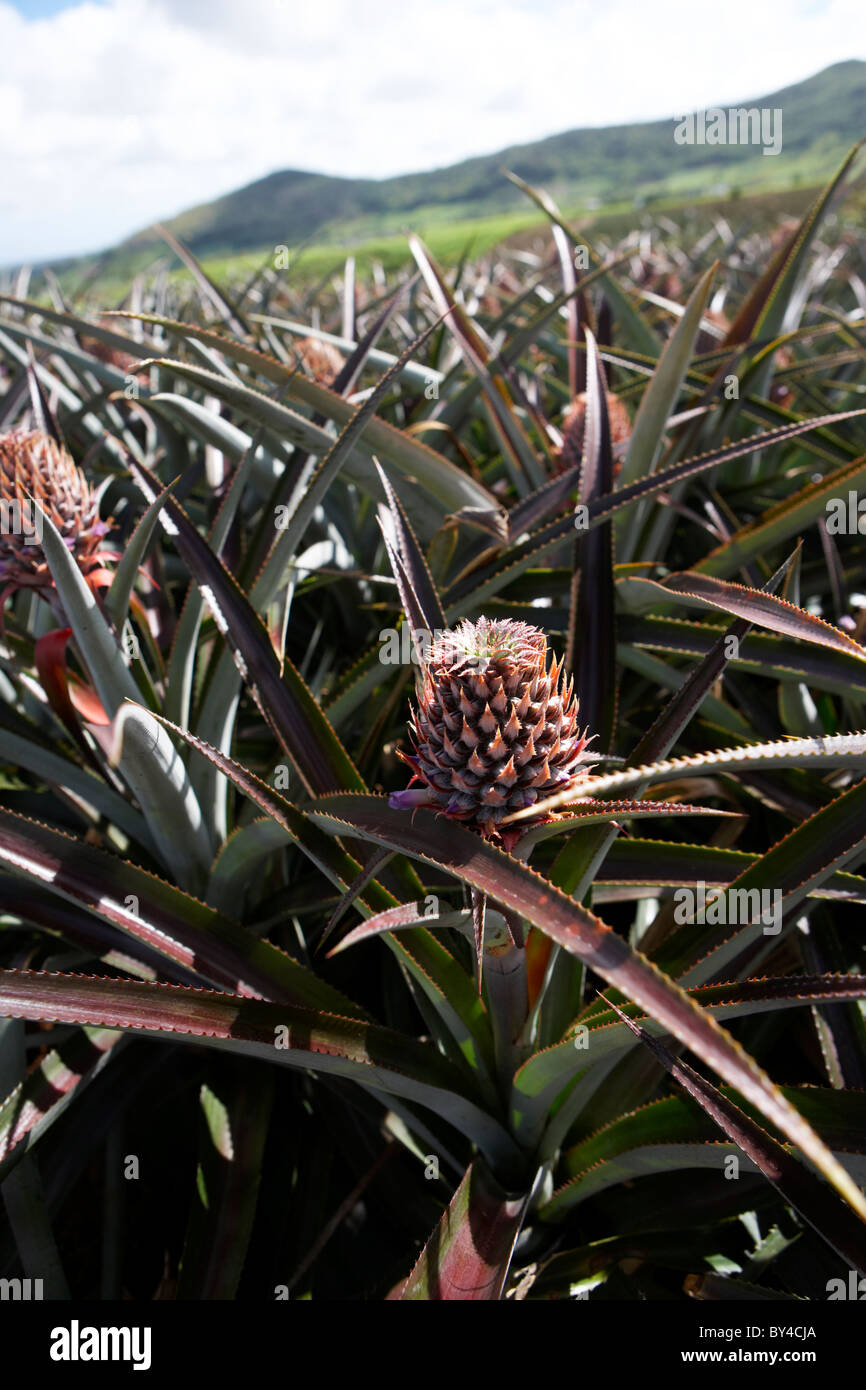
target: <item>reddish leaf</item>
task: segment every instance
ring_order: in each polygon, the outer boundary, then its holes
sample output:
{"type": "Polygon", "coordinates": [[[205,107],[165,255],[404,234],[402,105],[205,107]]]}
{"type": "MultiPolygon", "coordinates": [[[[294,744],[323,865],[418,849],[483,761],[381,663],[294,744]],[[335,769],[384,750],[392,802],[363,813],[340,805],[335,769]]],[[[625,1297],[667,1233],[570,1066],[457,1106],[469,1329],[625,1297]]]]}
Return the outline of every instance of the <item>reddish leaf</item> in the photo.
{"type": "Polygon", "coordinates": [[[76,678],[72,678],[72,690],[66,664],[66,649],[73,630],[69,627],[49,631],[37,640],[34,654],[37,673],[52,708],[91,764],[97,766],[84,736],[79,719],[79,712],[92,723],[105,724],[110,722],[96,694],[76,678]]]}
{"type": "Polygon", "coordinates": [[[509,1196],[495,1183],[483,1163],[476,1161],[471,1165],[404,1285],[390,1295],[390,1299],[428,1301],[496,1301],[500,1298],[527,1201],[526,1196],[509,1196]]]}

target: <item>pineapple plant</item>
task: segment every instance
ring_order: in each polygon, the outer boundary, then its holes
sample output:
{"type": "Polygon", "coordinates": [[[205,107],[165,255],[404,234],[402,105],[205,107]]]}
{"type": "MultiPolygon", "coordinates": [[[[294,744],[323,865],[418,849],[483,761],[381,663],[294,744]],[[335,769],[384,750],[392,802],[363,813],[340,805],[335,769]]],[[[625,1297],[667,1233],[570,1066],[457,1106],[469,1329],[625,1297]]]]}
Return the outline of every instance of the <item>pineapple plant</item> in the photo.
{"type": "MultiPolygon", "coordinates": [[[[771,218],[733,256],[726,224],[680,227],[681,312],[639,291],[645,274],[603,227],[578,283],[558,279],[557,258],[488,253],[464,270],[468,295],[414,236],[409,265],[387,286],[377,272],[348,305],[268,266],[241,284],[159,277],[138,287],[134,310],[2,299],[2,500],[39,503],[40,545],[3,533],[0,1065],[0,1181],[7,1210],[39,1215],[0,1230],[0,1278],[36,1269],[50,1233],[46,1297],[162,1299],[562,1300],[826,1299],[828,1284],[864,1267],[866,972],[858,915],[866,898],[866,683],[860,535],[829,527],[827,503],[864,484],[864,418],[854,290],[863,272],[862,232],[845,221],[842,258],[818,229],[850,171],[850,159],[788,237],[770,275],[771,218]],[[339,334],[350,320],[356,338],[324,371],[296,340],[302,323],[339,334]],[[430,635],[416,663],[384,661],[378,636],[387,623],[430,635]],[[736,343],[701,340],[713,285],[722,278],[736,343]],[[157,1177],[145,1188],[117,1180],[130,1155],[157,1177]],[[790,351],[784,407],[772,393],[781,349],[790,351]],[[583,304],[580,338],[568,331],[571,302],[583,304]],[[562,453],[554,424],[572,404],[562,453]]],[[[570,246],[577,238],[546,196],[529,190],[570,246]]]]}

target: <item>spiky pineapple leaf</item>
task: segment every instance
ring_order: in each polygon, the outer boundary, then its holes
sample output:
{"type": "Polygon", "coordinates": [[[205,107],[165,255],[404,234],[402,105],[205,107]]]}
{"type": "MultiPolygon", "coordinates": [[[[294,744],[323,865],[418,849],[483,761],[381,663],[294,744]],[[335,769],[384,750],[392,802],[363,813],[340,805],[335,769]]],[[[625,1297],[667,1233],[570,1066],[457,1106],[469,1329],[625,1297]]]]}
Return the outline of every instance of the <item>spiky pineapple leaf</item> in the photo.
{"type": "Polygon", "coordinates": [[[442,271],[420,237],[410,232],[409,245],[439,314],[444,316],[445,325],[454,336],[466,363],[477,376],[506,460],[519,492],[523,494],[543,484],[543,475],[534,450],[514,409],[511,392],[502,375],[489,370],[490,356],[476,328],[449,288],[442,271]]]}
{"type": "MultiPolygon", "coordinates": [[[[691,357],[717,267],[715,262],[700,278],[673,332],[663,348],[653,375],[645,391],[635,418],[631,436],[619,480],[621,487],[651,473],[670,416],[674,410],[691,357]]],[[[623,537],[619,548],[621,560],[629,560],[633,552],[637,516],[633,513],[629,538],[623,537]]]]}
{"type": "Polygon", "coordinates": [[[348,455],[363,436],[380,402],[403,366],[431,336],[436,326],[432,324],[410,343],[396,363],[387,370],[341,430],[336,439],[331,442],[294,501],[294,507],[284,526],[277,534],[259,578],[263,582],[273,567],[281,574],[289,561],[293,559],[315,511],[338,475],[348,455]]]}
{"type": "Polygon", "coordinates": [[[146,851],[155,853],[156,849],[146,822],[138,811],[107,783],[44,744],[36,741],[38,734],[34,729],[32,738],[27,738],[2,726],[2,737],[4,754],[9,763],[27,771],[57,788],[66,790],[103,815],[146,851]]]}
{"type": "Polygon", "coordinates": [[[128,614],[130,600],[137,575],[149,543],[158,523],[159,512],[175,482],[171,482],[154,500],[145,511],[123,551],[110,587],[104,599],[105,608],[117,631],[121,630],[128,614]]]}
{"type": "MultiPolygon", "coordinates": [[[[739,641],[729,660],[733,668],[780,682],[803,681],[811,687],[861,700],[866,699],[866,670],[860,658],[813,644],[805,646],[790,638],[782,638],[775,634],[750,632],[739,641]]],[[[692,656],[706,656],[714,646],[735,628],[723,629],[714,624],[652,614],[639,615],[621,614],[619,622],[620,649],[636,648],[692,656]]]]}
{"type": "Polygon", "coordinates": [[[465,928],[470,922],[470,909],[460,909],[440,913],[436,904],[429,911],[424,901],[399,904],[377,913],[346,933],[328,953],[329,958],[374,936],[401,930],[421,924],[438,928],[465,928]]]}
{"type": "Polygon", "coordinates": [[[81,1086],[94,1077],[109,1063],[114,1052],[123,1042],[122,1032],[112,1029],[86,1027],[77,1030],[59,1045],[50,1049],[27,1074],[0,1102],[0,1180],[63,1113],[81,1086]]]}
{"type": "MultiPolygon", "coordinates": [[[[325,875],[343,891],[360,875],[360,863],[335,845],[332,838],[322,833],[302,812],[283,796],[230,757],[162,716],[162,722],[189,745],[215,766],[280,827],[288,839],[297,845],[325,875]]],[[[396,901],[391,894],[374,880],[366,886],[360,900],[369,899],[371,907],[393,906],[396,901]]]]}
{"type": "MultiPolygon", "coordinates": [[[[558,1043],[534,1053],[515,1074],[511,1103],[515,1129],[536,1135],[547,1125],[547,1131],[541,1150],[543,1157],[554,1153],[579,1109],[590,1101],[594,1089],[602,1084],[611,1064],[634,1044],[631,1035],[604,1001],[597,999],[580,1014],[558,1043]],[[583,1077],[581,1091],[570,1095],[551,1120],[550,1108],[567,1087],[583,1077]]],[[[830,976],[826,978],[794,976],[696,987],[687,992],[711,1017],[722,1019],[735,1019],[784,1008],[803,1007],[822,1000],[866,998],[866,976],[830,976]]],[[[645,1031],[661,1036],[665,1030],[638,1006],[624,1002],[622,1008],[632,1018],[640,1021],[645,1031]]]]}
{"type": "MultiPolygon", "coordinates": [[[[172,869],[177,881],[194,889],[200,887],[212,854],[209,837],[183,763],[170,740],[145,708],[140,708],[120,766],[122,774],[139,802],[162,860],[172,869]]],[[[139,692],[114,638],[79,567],[47,513],[36,503],[45,555],[88,670],[106,713],[113,719],[123,701],[140,699],[139,692]]]]}
{"type": "Polygon", "coordinates": [[[242,1064],[211,1069],[199,1092],[201,1113],[197,1173],[185,1243],[180,1262],[177,1293],[179,1300],[222,1300],[235,1299],[252,1231],[274,1093],[273,1076],[268,1068],[258,1068],[253,1076],[242,1064]]]}
{"type": "Polygon", "coordinates": [[[529,850],[544,840],[585,827],[609,824],[621,820],[711,816],[732,817],[738,813],[673,801],[626,800],[618,801],[597,801],[582,798],[569,803],[570,813],[546,823],[534,826],[523,835],[520,841],[520,858],[526,858],[529,850]]]}
{"type": "MultiPolygon", "coordinates": [[[[610,299],[615,313],[623,325],[624,331],[638,349],[654,358],[658,355],[661,345],[657,337],[612,275],[606,273],[602,276],[605,292],[610,299]]],[[[587,241],[583,233],[579,236],[568,226],[550,196],[543,190],[537,189],[515,174],[507,170],[503,170],[507,178],[541,208],[554,224],[559,226],[574,248],[585,247],[591,258],[597,262],[599,258],[587,241]]]]}
{"type": "Polygon", "coordinates": [[[225,294],[208,274],[188,247],[167,227],[160,223],[154,223],[154,229],[193,275],[204,297],[224,320],[232,331],[242,337],[249,335],[249,329],[238,308],[231,303],[225,294]]]}
{"type": "Polygon", "coordinates": [[[507,1172],[518,1166],[518,1151],[499,1121],[484,1111],[470,1079],[432,1047],[396,1031],[368,1023],[286,1003],[272,1003],[203,989],[29,971],[1,970],[0,975],[0,1017],[49,1020],[107,1027],[167,1040],[207,1046],[272,1063],[343,1077],[384,1096],[394,1095],[422,1104],[452,1123],[507,1172]]]}
{"type": "Polygon", "coordinates": [[[758,340],[772,339],[781,331],[784,317],[792,292],[801,273],[814,235],[835,194],[857,155],[862,143],[858,142],[849,152],[838,169],[747,297],[730,327],[724,345],[741,343],[749,339],[758,340]]]}
{"type": "MultiPolygon", "coordinates": [[[[718,1137],[717,1119],[700,1107],[699,1099],[676,1095],[646,1104],[606,1125],[562,1154],[566,1179],[542,1208],[542,1220],[559,1220],[577,1204],[609,1186],[656,1172],[701,1167],[723,1169],[733,1147],[718,1137]]],[[[866,1174],[864,1147],[864,1097],[856,1092],[819,1091],[812,1087],[785,1087],[779,1088],[807,1115],[842,1159],[853,1164],[858,1174],[866,1174]]],[[[804,1213],[802,1176],[812,1177],[798,1165],[793,1190],[785,1190],[785,1184],[795,1173],[791,1156],[731,1100],[731,1089],[710,1087],[705,1099],[734,1124],[741,1127],[741,1138],[758,1130],[766,1153],[736,1157],[744,1171],[755,1171],[771,1152],[779,1168],[775,1176],[782,1195],[804,1213]]],[[[858,1227],[840,1206],[841,1228],[831,1215],[829,1228],[847,1247],[844,1258],[859,1264],[865,1258],[858,1227]]],[[[829,1191],[821,1185],[818,1208],[829,1191]]],[[[804,1198],[808,1206],[811,1193],[804,1198]]]]}
{"type": "Polygon", "coordinates": [[[861,860],[866,852],[866,779],[839,795],[791,831],[738,876],[725,891],[725,902],[750,903],[744,916],[737,912],[734,920],[742,925],[732,932],[730,924],[705,926],[697,932],[693,921],[685,924],[661,952],[659,963],[689,984],[703,983],[726,971],[745,945],[767,948],[792,921],[792,914],[814,888],[821,885],[846,864],[861,860]],[[759,899],[762,903],[772,903],[773,927],[751,905],[759,899]]]}
{"type": "MultiPolygon", "coordinates": [[[[740,640],[749,631],[750,622],[741,616],[681,683],[673,697],[663,709],[628,758],[631,765],[664,757],[674,745],[704,702],[711,698],[710,691],[714,681],[725,671],[733,648],[738,650],[740,640]]],[[[617,836],[619,828],[615,825],[589,832],[582,829],[570,837],[558,856],[551,875],[553,881],[578,898],[582,897],[588,884],[593,880],[617,836]]],[[[776,590],[791,561],[784,564],[767,582],[764,589],[769,593],[776,590]]],[[[639,794],[643,794],[646,785],[640,784],[639,794]]],[[[543,1021],[546,1028],[548,1020],[545,1014],[543,1021]]]]}
{"type": "MultiPolygon", "coordinates": [[[[621,885],[643,886],[657,894],[666,887],[688,886],[702,881],[708,886],[718,886],[730,883],[745,869],[754,864],[758,857],[755,853],[736,849],[629,837],[616,842],[611,848],[599,875],[594,882],[594,894],[608,887],[615,890],[621,885]]],[[[862,901],[866,893],[866,877],[846,872],[838,872],[810,891],[810,896],[862,901]]]]}
{"type": "Polygon", "coordinates": [[[395,550],[386,534],[385,538],[392,564],[399,587],[402,576],[411,607],[413,599],[417,612],[416,616],[411,613],[401,587],[401,600],[408,619],[418,627],[425,627],[431,634],[438,629],[444,630],[447,625],[441,601],[423,553],[403,508],[387,476],[377,463],[377,471],[388,503],[388,512],[396,541],[395,550]],[[395,561],[401,573],[396,572],[395,561]]]}
{"type": "Polygon", "coordinates": [[[787,1103],[761,1067],[671,979],[632,949],[586,909],[569,899],[549,882],[467,830],[419,808],[410,819],[387,806],[383,799],[357,795],[321,797],[307,812],[312,819],[335,834],[346,834],[350,826],[366,837],[443,869],[516,911],[640,1005],[735,1087],[802,1149],[865,1222],[866,1200],[849,1176],[794,1109],[787,1103]]]}
{"type": "Polygon", "coordinates": [[[129,939],[142,942],[159,954],[210,981],[240,994],[285,999],[365,1017],[365,1012],[274,945],[248,934],[235,922],[145,870],[62,832],[0,809],[0,863],[45,885],[52,893],[79,905],[115,927],[129,939]]]}
{"type": "MultiPolygon", "coordinates": [[[[499,515],[502,507],[484,487],[445,458],[415,438],[374,415],[365,430],[365,447],[380,455],[407,477],[414,477],[448,509],[457,512],[466,506],[499,515]]],[[[220,351],[233,360],[245,364],[268,380],[286,387],[288,395],[335,422],[340,427],[345,426],[355,412],[351,404],[334,391],[291,370],[285,364],[233,339],[191,323],[183,323],[152,314],[136,314],[132,316],[202,342],[220,351]]],[[[325,450],[334,442],[330,436],[325,436],[325,450]]],[[[280,428],[280,437],[292,438],[280,428]]],[[[312,452],[323,452],[320,447],[312,452]]]]}
{"type": "Polygon", "coordinates": [[[620,581],[619,593],[628,593],[628,602],[640,606],[667,601],[670,595],[677,596],[686,606],[720,610],[781,635],[824,646],[866,661],[866,652],[858,642],[829,623],[774,594],[694,572],[670,574],[662,582],[633,575],[620,581]]]}
{"type": "MultiPolygon", "coordinates": [[[[681,1059],[673,1054],[659,1041],[613,1006],[616,1013],[653,1056],[700,1107],[714,1125],[726,1135],[833,1249],[862,1272],[866,1272],[866,1233],[851,1222],[849,1212],[836,1193],[832,1192],[808,1169],[788,1152],[785,1147],[730,1099],[681,1059]]],[[[866,1112],[862,1103],[864,1097],[857,1097],[861,1124],[866,1112]]],[[[860,1146],[866,1149],[866,1139],[861,1138],[860,1146]]],[[[861,1174],[866,1177],[865,1162],[861,1174]]]]}
{"type": "MultiPolygon", "coordinates": [[[[289,754],[306,788],[311,792],[347,787],[362,788],[364,783],[319,706],[291,662],[284,658],[282,669],[265,626],[232,575],[200,535],[176,500],[169,496],[159,516],[192,573],[222,635],[226,638],[240,673],[281,746],[289,754]]],[[[132,463],[133,475],[150,501],[160,489],[147,469],[132,463]]]]}
{"type": "MultiPolygon", "coordinates": [[[[617,706],[616,661],[616,618],[614,596],[614,536],[611,522],[585,533],[579,529],[575,534],[566,664],[572,670],[580,698],[581,719],[598,738],[598,748],[606,750],[612,746],[617,706]]],[[[579,507],[587,507],[613,489],[613,464],[607,402],[607,383],[591,330],[584,328],[587,351],[587,406],[578,495],[579,507]]]]}
{"type": "MultiPolygon", "coordinates": [[[[468,988],[468,977],[448,950],[427,930],[416,924],[398,942],[389,938],[389,945],[415,980],[445,1024],[463,1059],[478,1072],[482,1086],[487,1084],[492,1064],[490,1029],[483,1004],[468,988]]],[[[342,890],[358,882],[360,865],[287,800],[227,756],[183,730],[174,729],[194,749],[210,760],[269,816],[274,827],[309,856],[313,863],[342,890]]],[[[377,907],[383,912],[402,911],[391,894],[376,881],[365,874],[363,886],[356,889],[355,899],[362,914],[370,918],[377,907]]],[[[272,833],[263,834],[264,852],[274,844],[272,833]]],[[[215,894],[220,898],[226,881],[222,876],[215,884],[215,894]]],[[[248,873],[250,867],[245,863],[234,872],[248,873]]]]}
{"type": "MultiPolygon", "coordinates": [[[[722,773],[789,767],[846,768],[854,772],[866,766],[866,732],[817,738],[791,739],[670,759],[606,774],[588,775],[581,788],[585,795],[593,797],[620,793],[645,783],[653,784],[710,773],[722,773]]],[[[532,808],[534,812],[554,810],[567,799],[562,796],[548,799],[532,808]]],[[[522,812],[508,818],[508,824],[527,818],[522,812]]]]}
{"type": "MultiPolygon", "coordinates": [[[[583,530],[590,530],[643,499],[655,496],[677,483],[723,463],[788,440],[828,424],[866,414],[866,407],[801,421],[749,436],[746,440],[735,442],[672,465],[632,484],[590,502],[581,524],[583,530]]],[[[496,594],[553,548],[573,536],[574,519],[568,517],[555,521],[502,553],[495,562],[456,589],[445,594],[447,616],[474,610],[487,598],[496,594]]]]}
{"type": "Polygon", "coordinates": [[[774,546],[804,532],[807,528],[828,515],[828,502],[847,498],[850,492],[858,492],[866,479],[866,460],[861,458],[836,468],[765,510],[751,522],[743,526],[694,565],[694,571],[724,579],[759,556],[767,554],[774,546]]]}

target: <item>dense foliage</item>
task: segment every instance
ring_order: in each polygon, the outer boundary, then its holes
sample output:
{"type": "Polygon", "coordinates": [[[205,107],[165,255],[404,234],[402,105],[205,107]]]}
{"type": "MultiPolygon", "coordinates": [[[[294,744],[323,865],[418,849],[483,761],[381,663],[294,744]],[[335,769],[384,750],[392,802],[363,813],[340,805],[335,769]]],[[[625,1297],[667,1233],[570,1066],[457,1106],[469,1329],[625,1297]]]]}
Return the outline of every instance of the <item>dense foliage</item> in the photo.
{"type": "Polygon", "coordinates": [[[831,1281],[866,1268],[866,966],[861,928],[866,844],[866,559],[857,510],[866,475],[864,238],[843,199],[853,154],[802,220],[691,230],[664,219],[597,246],[567,225],[548,196],[523,185],[550,221],[542,248],[508,247],[446,271],[413,236],[412,266],[310,286],[272,262],[247,281],[218,287],[168,234],[188,273],[136,278],[119,314],[90,298],[68,304],[52,276],[0,294],[0,442],[17,466],[2,474],[6,603],[0,658],[0,956],[0,1179],[10,1226],[0,1232],[0,1275],[43,1277],[48,1297],[678,1299],[716,1295],[827,1299],[831,1281]],[[74,495],[55,496],[63,478],[82,478],[81,528],[92,527],[90,486],[99,488],[99,566],[81,561],[74,495]],[[469,671],[442,635],[467,619],[499,634],[469,671]],[[580,713],[547,673],[536,628],[573,678],[580,713]],[[476,815],[532,782],[541,795],[476,815]],[[39,439],[39,467],[22,462],[23,438],[39,439]]]}

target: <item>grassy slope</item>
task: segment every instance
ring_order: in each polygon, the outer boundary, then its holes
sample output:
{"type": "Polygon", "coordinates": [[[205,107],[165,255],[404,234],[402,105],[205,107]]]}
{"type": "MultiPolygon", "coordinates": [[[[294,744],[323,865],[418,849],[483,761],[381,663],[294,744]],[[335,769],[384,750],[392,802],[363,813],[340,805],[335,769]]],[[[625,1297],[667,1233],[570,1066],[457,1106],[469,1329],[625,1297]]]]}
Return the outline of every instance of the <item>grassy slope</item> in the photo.
{"type": "MultiPolygon", "coordinates": [[[[756,195],[808,190],[823,184],[851,144],[866,133],[866,63],[854,61],[835,65],[807,81],[747,104],[780,107],[783,112],[783,153],[765,158],[756,147],[679,146],[674,143],[672,122],[573,131],[440,170],[383,181],[337,179],[285,170],[181,215],[167,225],[189,245],[219,280],[249,273],[280,245],[304,246],[296,269],[306,280],[329,274],[351,249],[363,269],[376,259],[390,270],[407,260],[406,229],[419,231],[442,262],[453,262],[470,246],[475,254],[538,225],[538,214],[501,173],[506,166],[552,193],[575,221],[600,228],[622,211],[634,222],[636,206],[675,211],[697,201],[709,208],[740,196],[751,206],[756,195]]],[[[71,289],[89,279],[105,303],[125,294],[131,276],[165,255],[170,266],[175,260],[152,231],[147,231],[105,254],[60,266],[62,282],[71,289]]]]}
{"type": "MultiPolygon", "coordinates": [[[[455,264],[467,251],[475,257],[502,245],[530,247],[542,236],[549,241],[549,225],[533,206],[524,212],[455,221],[435,218],[419,227],[436,259],[445,266],[455,264]]],[[[719,215],[744,227],[775,222],[782,216],[801,216],[819,189],[817,184],[782,191],[700,199],[684,197],[659,200],[653,207],[677,222],[689,221],[696,236],[719,215]]],[[[172,275],[188,276],[166,249],[148,248],[108,266],[90,282],[88,297],[101,308],[116,305],[128,294],[130,273],[152,265],[158,255],[174,266],[172,275]]],[[[576,208],[563,209],[575,226],[584,228],[590,240],[617,239],[636,227],[635,204],[624,200],[587,214],[576,208]]],[[[295,285],[311,285],[341,271],[346,259],[346,246],[316,242],[302,249],[286,274],[295,285]]],[[[405,233],[375,237],[352,247],[358,274],[365,274],[376,261],[390,274],[411,261],[405,233]]],[[[273,261],[273,248],[260,248],[235,254],[203,256],[200,261],[207,272],[218,284],[228,287],[245,282],[265,259],[273,261]]],[[[59,278],[65,293],[75,299],[84,283],[80,266],[64,271],[59,278]]],[[[852,202],[866,203],[866,188],[852,202]]]]}
{"type": "Polygon", "coordinates": [[[756,146],[681,146],[674,144],[672,120],[615,127],[575,130],[433,171],[384,180],[341,179],[293,171],[278,172],[210,203],[190,210],[168,225],[199,254],[243,250],[282,243],[295,244],[315,233],[317,240],[359,240],[399,230],[406,221],[431,223],[437,209],[447,218],[497,215],[519,206],[519,194],[501,177],[503,165],[546,188],[571,205],[596,198],[605,204],[636,193],[644,197],[713,190],[714,185],[766,188],[794,181],[820,182],[828,163],[866,132],[866,62],[838,64],[801,83],[745,104],[779,108],[783,111],[783,153],[766,158],[756,146]]]}

